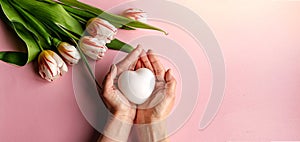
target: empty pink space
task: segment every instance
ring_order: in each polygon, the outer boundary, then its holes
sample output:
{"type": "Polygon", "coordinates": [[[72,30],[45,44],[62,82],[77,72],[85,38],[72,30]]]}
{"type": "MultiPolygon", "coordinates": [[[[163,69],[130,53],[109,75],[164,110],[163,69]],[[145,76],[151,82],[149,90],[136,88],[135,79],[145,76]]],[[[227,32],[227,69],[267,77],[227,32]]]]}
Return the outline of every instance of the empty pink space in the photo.
{"type": "MultiPolygon", "coordinates": [[[[193,11],[207,23],[213,32],[222,50],[226,67],[226,84],[225,95],[220,109],[210,125],[203,130],[199,130],[199,124],[207,105],[211,93],[212,75],[208,60],[203,49],[196,49],[193,41],[187,38],[182,41],[176,34],[179,30],[167,24],[152,21],[153,24],[167,29],[170,34],[167,38],[175,41],[183,47],[193,60],[201,60],[195,63],[201,85],[196,107],[189,119],[176,133],[171,136],[171,141],[211,142],[232,141],[300,141],[300,98],[299,94],[300,90],[300,25],[300,1],[280,0],[276,1],[266,0],[261,1],[257,0],[250,1],[242,0],[206,0],[202,1],[192,0],[174,0],[173,2],[188,8],[193,11]]],[[[86,121],[77,104],[73,90],[72,79],[72,69],[62,77],[52,83],[47,82],[40,78],[37,72],[36,61],[21,68],[0,61],[0,142],[70,142],[87,142],[91,141],[94,131],[92,126],[86,121]]],[[[4,23],[0,20],[0,51],[20,50],[18,46],[20,42],[4,23]]],[[[82,0],[82,1],[106,10],[123,11],[117,6],[130,1],[122,0],[82,0]]],[[[97,78],[101,81],[114,59],[116,51],[109,51],[104,59],[97,62],[97,78]]],[[[117,36],[125,41],[134,43],[135,37],[139,35],[152,34],[156,35],[156,33],[144,31],[130,32],[120,31],[117,36]]],[[[167,66],[177,68],[172,63],[166,60],[167,66]]],[[[189,97],[189,94],[180,94],[179,98],[189,97]]],[[[138,8],[140,5],[132,5],[138,8]]],[[[179,73],[175,74],[179,78],[179,73]]]]}

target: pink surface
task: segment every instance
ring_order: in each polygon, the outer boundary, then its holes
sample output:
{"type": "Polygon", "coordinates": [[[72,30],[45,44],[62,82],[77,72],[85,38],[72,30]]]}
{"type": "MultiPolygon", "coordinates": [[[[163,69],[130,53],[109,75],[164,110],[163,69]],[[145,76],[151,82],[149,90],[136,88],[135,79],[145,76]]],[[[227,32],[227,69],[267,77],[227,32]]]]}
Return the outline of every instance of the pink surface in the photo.
{"type": "MultiPolygon", "coordinates": [[[[190,119],[179,131],[171,137],[172,141],[234,141],[241,141],[300,140],[300,113],[298,109],[300,105],[300,63],[300,44],[299,40],[300,34],[300,2],[294,1],[257,1],[223,0],[203,1],[199,2],[195,0],[186,1],[182,0],[177,0],[177,2],[194,10],[212,29],[222,49],[226,65],[226,87],[224,100],[220,110],[214,120],[206,129],[199,131],[198,126],[209,97],[211,82],[209,65],[202,52],[198,52],[202,61],[196,64],[201,72],[199,78],[202,83],[201,95],[199,98],[197,107],[190,119]]],[[[0,142],[14,142],[18,141],[31,142],[65,142],[69,141],[76,142],[90,141],[93,134],[93,129],[87,122],[80,112],[75,99],[72,86],[72,69],[66,75],[52,83],[48,83],[42,80],[35,71],[35,63],[21,68],[0,62],[0,142]]],[[[18,50],[14,37],[1,20],[0,34],[1,51],[12,50],[18,50]]],[[[84,1],[104,9],[109,9],[125,1],[119,0],[112,1],[106,0],[98,1],[86,0],[84,1]]],[[[112,57],[108,57],[98,63],[106,71],[112,61],[112,57]]],[[[120,32],[118,36],[122,39],[129,41],[136,33],[125,36],[125,32],[120,32]]],[[[176,31],[170,27],[166,27],[171,33],[176,31]]],[[[186,51],[193,52],[193,48],[186,47],[186,51]]],[[[99,72],[100,80],[105,72],[99,72]]],[[[107,56],[114,55],[114,52],[109,52],[107,56]]],[[[185,93],[180,97],[186,97],[185,93]]]]}

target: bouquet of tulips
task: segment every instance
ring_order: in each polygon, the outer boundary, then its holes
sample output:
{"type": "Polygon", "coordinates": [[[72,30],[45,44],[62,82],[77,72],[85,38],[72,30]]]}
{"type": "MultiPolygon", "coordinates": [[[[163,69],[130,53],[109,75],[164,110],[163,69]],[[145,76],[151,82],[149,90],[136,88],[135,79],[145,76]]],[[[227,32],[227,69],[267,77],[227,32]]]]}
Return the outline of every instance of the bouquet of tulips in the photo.
{"type": "Polygon", "coordinates": [[[54,80],[68,71],[67,64],[72,65],[77,64],[80,59],[85,59],[85,56],[95,60],[103,59],[105,52],[109,49],[120,50],[126,52],[132,51],[133,47],[115,38],[118,29],[130,30],[134,30],[138,28],[154,30],[160,31],[165,33],[163,30],[144,23],[146,20],[146,15],[142,10],[136,9],[127,9],[125,17],[113,14],[107,13],[102,10],[75,0],[0,0],[1,7],[0,16],[2,20],[12,27],[12,28],[23,42],[28,52],[22,52],[10,51],[0,52],[0,60],[13,64],[21,66],[26,65],[37,58],[39,69],[39,73],[41,77],[49,81],[53,81],[54,80]]]}

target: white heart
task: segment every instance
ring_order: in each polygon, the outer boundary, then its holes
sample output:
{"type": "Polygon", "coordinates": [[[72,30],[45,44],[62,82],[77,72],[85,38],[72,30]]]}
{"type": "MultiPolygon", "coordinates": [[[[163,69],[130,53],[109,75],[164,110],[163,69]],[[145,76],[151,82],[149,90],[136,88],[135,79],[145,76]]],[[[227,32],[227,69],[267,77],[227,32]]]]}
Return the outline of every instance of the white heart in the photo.
{"type": "Polygon", "coordinates": [[[136,104],[141,104],[143,103],[149,98],[153,91],[155,86],[155,77],[151,70],[150,70],[146,68],[141,68],[135,71],[124,71],[119,77],[118,82],[118,86],[122,93],[126,96],[128,100],[136,104]]]}

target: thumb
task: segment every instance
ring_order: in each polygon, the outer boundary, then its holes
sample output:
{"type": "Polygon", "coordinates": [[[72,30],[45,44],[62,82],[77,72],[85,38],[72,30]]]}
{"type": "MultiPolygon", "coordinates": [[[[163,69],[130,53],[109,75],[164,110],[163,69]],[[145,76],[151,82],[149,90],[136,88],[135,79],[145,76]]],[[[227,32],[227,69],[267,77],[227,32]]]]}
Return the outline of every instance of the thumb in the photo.
{"type": "Polygon", "coordinates": [[[104,83],[104,88],[108,89],[106,88],[109,87],[113,86],[114,82],[115,77],[116,79],[117,73],[117,67],[114,63],[111,67],[110,71],[106,77],[104,83]]]}
{"type": "Polygon", "coordinates": [[[168,69],[165,75],[165,79],[166,83],[167,94],[165,95],[175,95],[176,85],[177,84],[176,80],[172,74],[172,70],[170,69],[168,69]]]}

